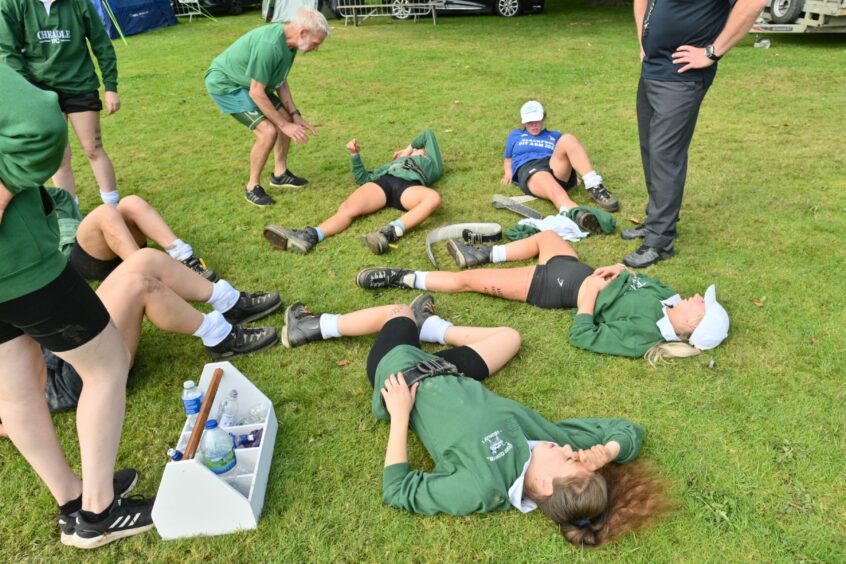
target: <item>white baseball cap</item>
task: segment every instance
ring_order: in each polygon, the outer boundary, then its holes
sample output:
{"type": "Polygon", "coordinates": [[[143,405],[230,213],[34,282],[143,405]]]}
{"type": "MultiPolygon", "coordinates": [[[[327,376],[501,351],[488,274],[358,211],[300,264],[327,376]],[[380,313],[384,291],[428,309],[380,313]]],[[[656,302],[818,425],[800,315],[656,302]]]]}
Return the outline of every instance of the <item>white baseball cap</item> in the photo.
{"type": "Polygon", "coordinates": [[[532,100],[525,103],[521,108],[521,123],[525,124],[526,122],[540,121],[544,119],[544,109],[540,102],[532,100]]]}
{"type": "Polygon", "coordinates": [[[690,344],[702,350],[708,350],[716,347],[727,337],[730,324],[728,314],[721,304],[717,302],[715,285],[711,285],[707,289],[704,296],[705,308],[705,315],[691,335],[689,339],[690,344]]]}

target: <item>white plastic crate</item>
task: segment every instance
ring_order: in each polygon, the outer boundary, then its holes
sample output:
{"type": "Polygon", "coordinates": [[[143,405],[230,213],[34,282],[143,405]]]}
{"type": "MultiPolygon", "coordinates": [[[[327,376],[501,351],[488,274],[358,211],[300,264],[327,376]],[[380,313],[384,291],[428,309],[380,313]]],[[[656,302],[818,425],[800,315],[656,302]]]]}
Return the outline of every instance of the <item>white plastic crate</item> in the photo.
{"type": "MultiPolygon", "coordinates": [[[[200,535],[219,535],[256,527],[262,511],[275,440],[278,426],[272,403],[261,391],[229,362],[205,364],[198,387],[206,394],[215,369],[222,368],[223,375],[208,419],[215,418],[219,405],[233,388],[238,391],[239,419],[245,416],[252,406],[261,403],[266,407],[266,417],[262,423],[224,428],[237,436],[262,428],[261,446],[253,448],[238,448],[236,454],[239,466],[246,467],[253,472],[233,477],[223,477],[215,474],[204,465],[199,448],[193,460],[169,461],[165,468],[152,512],[153,521],[161,537],[166,540],[200,535]]],[[[184,452],[191,434],[187,419],[175,448],[184,452]]]]}

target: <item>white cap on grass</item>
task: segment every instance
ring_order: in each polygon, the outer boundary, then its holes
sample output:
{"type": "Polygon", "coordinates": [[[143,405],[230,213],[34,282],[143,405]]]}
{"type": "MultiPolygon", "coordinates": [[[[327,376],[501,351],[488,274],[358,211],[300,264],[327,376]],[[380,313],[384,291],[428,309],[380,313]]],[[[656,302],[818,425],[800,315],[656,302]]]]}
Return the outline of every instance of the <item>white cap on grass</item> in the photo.
{"type": "Polygon", "coordinates": [[[689,339],[690,344],[702,350],[708,350],[716,347],[728,336],[729,322],[729,317],[725,309],[716,301],[716,294],[715,285],[711,285],[707,289],[704,296],[705,308],[705,315],[691,335],[689,339]]]}

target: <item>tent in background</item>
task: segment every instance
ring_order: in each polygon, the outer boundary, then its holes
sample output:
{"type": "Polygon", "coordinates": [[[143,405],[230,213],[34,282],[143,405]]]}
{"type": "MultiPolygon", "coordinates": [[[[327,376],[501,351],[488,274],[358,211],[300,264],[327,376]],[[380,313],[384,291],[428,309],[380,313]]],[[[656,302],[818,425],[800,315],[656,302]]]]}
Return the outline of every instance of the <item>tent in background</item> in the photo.
{"type": "Polygon", "coordinates": [[[120,37],[120,33],[116,28],[109,15],[107,9],[103,4],[107,1],[124,35],[136,35],[154,29],[174,25],[178,23],[169,0],[91,0],[109,36],[114,39],[120,37]]]}

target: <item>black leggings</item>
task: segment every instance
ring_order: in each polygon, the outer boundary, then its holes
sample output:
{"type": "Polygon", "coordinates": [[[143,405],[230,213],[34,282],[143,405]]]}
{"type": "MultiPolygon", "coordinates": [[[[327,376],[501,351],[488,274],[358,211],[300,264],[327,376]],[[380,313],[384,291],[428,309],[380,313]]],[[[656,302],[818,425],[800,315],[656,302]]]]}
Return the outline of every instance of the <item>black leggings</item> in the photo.
{"type": "MultiPolygon", "coordinates": [[[[390,320],[382,328],[369,354],[367,362],[367,372],[370,383],[374,387],[377,366],[383,357],[395,347],[401,345],[410,345],[420,348],[419,330],[414,320],[406,317],[398,317],[390,320]]],[[[486,379],[490,374],[487,364],[477,352],[468,346],[461,346],[436,352],[435,355],[452,363],[467,377],[480,381],[486,379]]]]}

